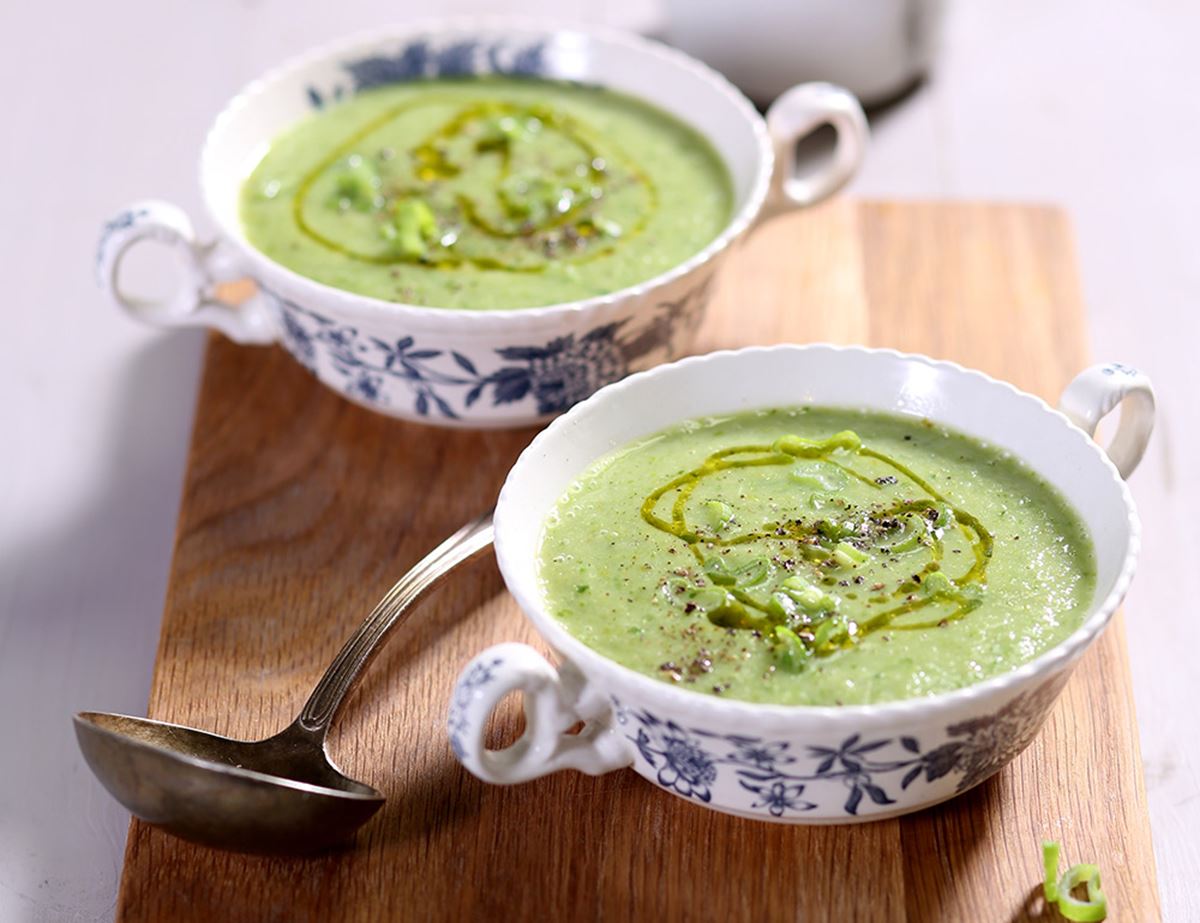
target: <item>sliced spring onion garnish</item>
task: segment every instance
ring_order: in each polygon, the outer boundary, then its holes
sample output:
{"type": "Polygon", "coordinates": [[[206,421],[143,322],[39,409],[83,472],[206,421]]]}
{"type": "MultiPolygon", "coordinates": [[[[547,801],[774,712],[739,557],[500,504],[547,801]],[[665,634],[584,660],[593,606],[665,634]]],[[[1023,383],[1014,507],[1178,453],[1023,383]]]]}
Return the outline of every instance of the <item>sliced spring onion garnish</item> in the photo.
{"type": "Polygon", "coordinates": [[[1044,883],[1044,896],[1047,903],[1057,903],[1059,897],[1058,878],[1058,871],[1060,843],[1051,841],[1043,841],[1044,883]]]}
{"type": "Polygon", "coordinates": [[[1046,902],[1056,904],[1061,915],[1074,923],[1096,923],[1107,918],[1107,901],[1101,889],[1100,870],[1094,864],[1078,864],[1070,867],[1060,880],[1057,876],[1060,847],[1057,842],[1043,841],[1043,855],[1045,875],[1044,882],[1044,893],[1046,902]],[[1081,884],[1086,886],[1087,900],[1081,900],[1072,895],[1072,890],[1081,884]]]}

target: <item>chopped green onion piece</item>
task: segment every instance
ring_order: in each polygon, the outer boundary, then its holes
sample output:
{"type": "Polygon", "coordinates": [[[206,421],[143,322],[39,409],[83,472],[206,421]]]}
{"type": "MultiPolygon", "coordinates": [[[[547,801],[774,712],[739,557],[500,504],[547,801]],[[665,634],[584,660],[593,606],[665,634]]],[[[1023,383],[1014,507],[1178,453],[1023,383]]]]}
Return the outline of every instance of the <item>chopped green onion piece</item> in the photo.
{"type": "Polygon", "coordinates": [[[1076,923],[1096,923],[1105,919],[1107,915],[1107,900],[1101,888],[1099,867],[1089,864],[1079,864],[1068,869],[1059,887],[1058,907],[1061,914],[1076,923]],[[1072,889],[1080,884],[1086,884],[1087,900],[1080,900],[1071,893],[1072,889]]]}
{"type": "Polygon", "coordinates": [[[344,169],[337,174],[335,182],[335,202],[339,205],[343,203],[360,211],[368,211],[375,207],[382,180],[372,166],[360,156],[352,155],[346,162],[344,169]]]}
{"type": "Polygon", "coordinates": [[[858,531],[855,523],[850,520],[840,522],[833,518],[819,520],[816,524],[816,530],[819,535],[834,542],[841,541],[854,535],[858,531]]]}
{"type": "Polygon", "coordinates": [[[838,601],[832,597],[818,589],[814,587],[802,592],[795,598],[805,609],[819,611],[830,610],[836,607],[838,601]]]}
{"type": "Polygon", "coordinates": [[[827,611],[835,610],[839,604],[839,600],[825,593],[818,587],[811,584],[799,575],[793,575],[784,580],[781,589],[808,612],[827,611]]]}
{"type": "Polygon", "coordinates": [[[946,574],[939,570],[927,574],[921,585],[921,593],[929,597],[954,594],[957,588],[946,574]]]}
{"type": "Polygon", "coordinates": [[[1097,923],[1107,918],[1107,900],[1101,889],[1100,870],[1095,864],[1078,864],[1069,868],[1061,880],[1057,880],[1060,847],[1057,842],[1043,841],[1044,882],[1043,889],[1046,902],[1056,904],[1061,915],[1074,923],[1097,923]],[[1080,884],[1086,885],[1087,900],[1081,900],[1072,895],[1072,890],[1080,884]]]}
{"type": "Polygon", "coordinates": [[[733,517],[733,510],[731,506],[723,501],[714,499],[704,503],[705,514],[711,526],[719,531],[727,527],[733,517]]]}
{"type": "Polygon", "coordinates": [[[1060,850],[1060,843],[1052,841],[1043,841],[1044,883],[1044,898],[1049,903],[1056,903],[1059,896],[1057,874],[1060,850]]]}
{"type": "Polygon", "coordinates": [[[858,564],[866,563],[869,559],[867,554],[850,544],[845,542],[839,542],[835,548],[832,557],[842,567],[851,567],[858,564]]]}
{"type": "Polygon", "coordinates": [[[903,515],[902,519],[903,525],[895,538],[890,537],[886,542],[894,554],[904,553],[917,548],[928,534],[926,520],[918,514],[912,512],[903,515]]]}
{"type": "Polygon", "coordinates": [[[825,634],[820,645],[814,641],[814,650],[824,655],[830,654],[846,645],[851,639],[847,625],[840,620],[831,620],[833,630],[825,634]]]}
{"type": "Polygon", "coordinates": [[[723,559],[719,557],[712,557],[704,563],[704,570],[706,575],[712,583],[722,586],[732,586],[737,582],[734,574],[730,573],[723,559]]]}
{"type": "Polygon", "coordinates": [[[707,618],[715,625],[719,627],[739,629],[752,629],[761,627],[761,621],[756,619],[742,603],[730,594],[726,593],[720,605],[710,609],[706,613],[707,618]]]}
{"type": "Polygon", "coordinates": [[[839,646],[849,635],[849,629],[847,623],[842,617],[835,616],[825,620],[818,624],[814,632],[813,647],[817,650],[839,646]]]}
{"type": "Polygon", "coordinates": [[[948,504],[940,503],[932,507],[937,510],[937,515],[932,524],[936,528],[940,528],[944,529],[953,523],[955,518],[953,511],[948,504]]]}
{"type": "Polygon", "coordinates": [[[805,666],[809,653],[802,640],[791,630],[783,626],[776,626],[773,635],[773,645],[774,653],[780,667],[790,672],[800,672],[805,666]]]}
{"type": "MultiPolygon", "coordinates": [[[[392,224],[393,233],[383,232],[385,237],[393,242],[401,253],[413,259],[421,259],[427,252],[427,242],[439,236],[435,215],[423,200],[411,198],[398,202],[394,209],[392,224]]],[[[383,228],[387,229],[388,225],[384,223],[383,228]]]]}
{"type": "Polygon", "coordinates": [[[783,592],[775,592],[766,603],[766,610],[773,618],[784,620],[791,619],[797,611],[797,604],[791,596],[783,592]]]}
{"type": "Polygon", "coordinates": [[[535,130],[531,121],[523,124],[513,117],[508,115],[491,119],[486,123],[476,143],[476,150],[481,152],[498,150],[503,151],[509,150],[513,142],[522,139],[536,130],[540,130],[540,122],[535,130]]]}

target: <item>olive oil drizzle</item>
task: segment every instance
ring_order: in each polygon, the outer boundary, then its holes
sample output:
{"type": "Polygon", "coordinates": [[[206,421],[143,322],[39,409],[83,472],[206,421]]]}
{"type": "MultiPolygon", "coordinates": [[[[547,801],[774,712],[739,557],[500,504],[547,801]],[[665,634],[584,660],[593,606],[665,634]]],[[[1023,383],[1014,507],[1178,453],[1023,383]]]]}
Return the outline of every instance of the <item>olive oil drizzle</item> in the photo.
{"type": "MultiPolygon", "coordinates": [[[[961,619],[979,605],[994,544],[990,531],[971,512],[949,503],[932,485],[898,460],[862,444],[854,433],[844,432],[821,442],[791,438],[788,444],[733,446],[711,453],[699,466],[676,477],[652,491],[642,502],[641,517],[654,528],[684,542],[702,572],[696,586],[707,587],[709,577],[725,595],[725,602],[709,608],[706,615],[715,624],[728,629],[758,631],[778,642],[801,645],[800,658],[828,655],[853,646],[866,636],[886,628],[906,631],[928,629],[961,619]],[[725,470],[770,466],[791,466],[801,459],[815,459],[831,464],[873,488],[882,491],[881,483],[832,455],[836,453],[875,459],[927,495],[881,505],[867,516],[886,535],[905,524],[914,531],[887,545],[877,536],[874,545],[861,535],[831,536],[827,518],[773,522],[726,537],[717,530],[703,530],[688,522],[688,503],[703,480],[725,470]],[[923,568],[876,601],[890,600],[895,604],[882,611],[853,618],[840,615],[834,607],[813,612],[787,611],[752,591],[762,580],[743,585],[721,570],[721,556],[710,552],[770,539],[789,545],[797,560],[819,569],[836,555],[840,536],[858,553],[873,551],[887,556],[908,551],[919,542],[928,546],[930,558],[923,568]],[[934,578],[940,590],[922,593],[922,585],[933,573],[941,573],[944,554],[943,530],[934,524],[944,518],[960,531],[974,555],[971,565],[961,576],[934,578]],[[952,611],[935,619],[902,623],[897,620],[937,603],[952,603],[952,611]],[[660,515],[658,509],[671,494],[669,519],[660,515]]],[[[823,585],[839,582],[818,572],[812,578],[823,585]]]]}
{"type": "Polygon", "coordinates": [[[356,261],[378,265],[414,264],[432,268],[451,268],[467,265],[480,269],[520,273],[542,273],[548,263],[565,258],[576,264],[603,257],[643,231],[658,207],[658,190],[644,171],[608,142],[602,155],[591,130],[571,116],[542,105],[525,105],[497,100],[466,104],[450,120],[405,152],[414,165],[416,184],[387,189],[380,212],[386,221],[386,207],[410,199],[421,199],[439,184],[460,175],[464,166],[450,159],[446,144],[490,119],[536,120],[542,130],[555,130],[581,152],[577,170],[585,170],[586,181],[600,196],[573,196],[567,208],[554,210],[541,222],[522,220],[527,207],[504,186],[512,174],[511,144],[480,139],[475,156],[495,155],[500,159],[495,197],[508,227],[488,218],[481,203],[460,192],[455,198],[457,215],[442,215],[468,225],[475,234],[494,240],[528,241],[524,254],[540,249],[547,257],[531,262],[463,252],[462,247],[440,246],[419,257],[386,248],[379,252],[364,251],[343,244],[314,227],[306,214],[315,184],[374,134],[417,107],[452,102],[448,97],[427,97],[393,106],[352,133],[301,179],[292,204],[293,221],[300,232],[318,245],[356,261]],[[647,201],[635,221],[610,239],[600,231],[591,217],[609,190],[617,184],[640,187],[647,201]],[[551,235],[560,230],[571,231],[572,247],[560,246],[551,235]]]}

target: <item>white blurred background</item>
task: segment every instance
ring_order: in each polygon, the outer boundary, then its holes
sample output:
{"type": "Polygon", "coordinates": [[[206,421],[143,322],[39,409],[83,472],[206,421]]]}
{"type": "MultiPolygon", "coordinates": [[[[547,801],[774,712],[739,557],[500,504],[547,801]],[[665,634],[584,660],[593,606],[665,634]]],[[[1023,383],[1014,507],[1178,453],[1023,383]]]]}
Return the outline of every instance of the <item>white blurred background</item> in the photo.
{"type": "MultiPolygon", "coordinates": [[[[426,4],[356,0],[328,4],[301,0],[111,0],[84,4],[9,3],[0,10],[0,81],[5,103],[0,158],[0,247],[4,299],[0,317],[0,517],[0,921],[110,919],[128,818],[91,778],[75,747],[69,714],[87,706],[141,714],[146,705],[203,340],[199,332],[165,334],[137,327],[102,304],[92,281],[93,250],[100,223],[127,200],[158,195],[186,207],[205,231],[195,176],[198,149],[211,118],[243,83],[286,56],[338,35],[436,11],[426,4]]],[[[1200,864],[1200,746],[1195,707],[1200,646],[1198,434],[1200,307],[1200,6],[1191,0],[962,0],[949,3],[928,79],[907,97],[875,114],[868,164],[848,192],[859,197],[1043,201],[1064,204],[1074,221],[1095,357],[1135,364],[1154,377],[1162,401],[1155,442],[1133,485],[1147,531],[1140,573],[1126,606],[1142,746],[1166,920],[1200,920],[1195,874],[1200,864]]],[[[506,9],[661,32],[667,19],[660,4],[593,0],[510,0],[506,9]]],[[[875,29],[902,0],[855,4],[774,0],[784,10],[855,9],[875,29]]],[[[438,4],[436,13],[496,11],[496,3],[456,1],[438,4]]],[[[813,34],[793,35],[797,56],[819,54],[822,44],[813,34]]],[[[746,18],[771,0],[723,3],[746,18]]],[[[672,0],[675,10],[717,6],[707,0],[672,0]]]]}

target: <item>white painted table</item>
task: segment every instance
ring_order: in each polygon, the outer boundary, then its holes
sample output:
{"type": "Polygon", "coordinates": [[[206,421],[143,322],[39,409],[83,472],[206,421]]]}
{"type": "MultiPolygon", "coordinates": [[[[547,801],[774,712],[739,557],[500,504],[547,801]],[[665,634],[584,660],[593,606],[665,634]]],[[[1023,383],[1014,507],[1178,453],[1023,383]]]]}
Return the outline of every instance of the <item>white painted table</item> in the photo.
{"type": "MultiPolygon", "coordinates": [[[[0,246],[5,294],[0,355],[0,692],[0,920],[90,920],[111,918],[128,818],[92,779],[76,750],[68,716],[85,706],[142,713],[147,699],[202,344],[199,333],[164,335],[138,328],[102,307],[90,276],[98,225],[126,200],[158,194],[200,214],[195,177],[196,153],[210,118],[240,85],[283,57],[336,35],[396,20],[407,6],[375,0],[256,2],[163,3],[158,0],[112,0],[103,4],[12,4],[0,32],[0,79],[7,102],[0,153],[0,246]]],[[[1200,740],[1194,708],[1200,629],[1197,607],[1200,421],[1194,405],[1200,389],[1200,263],[1194,253],[1200,237],[1200,8],[1186,0],[1094,4],[1084,0],[971,1],[952,6],[933,80],[875,121],[871,156],[851,195],[1036,200],[1064,203],[1075,220],[1095,355],[1137,365],[1154,377],[1161,397],[1157,439],[1133,483],[1146,527],[1141,571],[1127,602],[1131,654],[1154,835],[1167,920],[1200,919],[1194,878],[1200,863],[1200,740]]],[[[630,2],[521,0],[518,9],[639,27],[655,24],[657,8],[630,2]]],[[[488,7],[469,1],[440,4],[442,13],[488,7]]]]}

